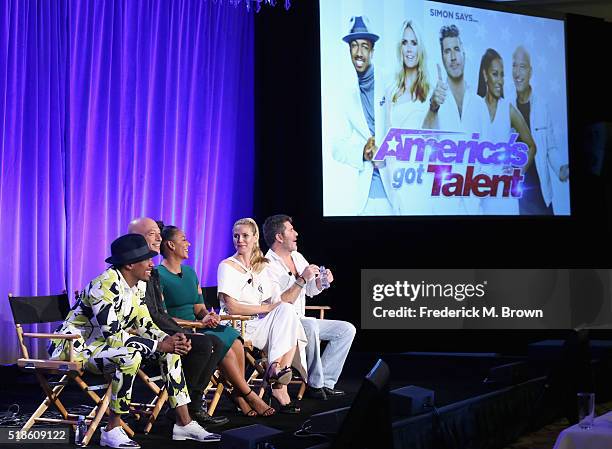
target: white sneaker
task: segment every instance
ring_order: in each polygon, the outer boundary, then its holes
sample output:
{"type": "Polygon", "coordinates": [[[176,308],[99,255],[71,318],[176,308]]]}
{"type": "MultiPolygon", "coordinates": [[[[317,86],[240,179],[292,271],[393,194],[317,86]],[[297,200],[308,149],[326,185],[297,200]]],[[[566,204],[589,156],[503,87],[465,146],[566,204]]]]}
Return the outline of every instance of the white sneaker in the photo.
{"type": "Polygon", "coordinates": [[[140,449],[140,445],[136,442],[130,439],[123,428],[120,426],[118,426],[107,432],[103,427],[101,431],[100,445],[120,449],[125,448],[136,449],[140,449]]]}
{"type": "Polygon", "coordinates": [[[203,442],[217,442],[221,439],[220,435],[208,432],[202,427],[193,419],[189,424],[182,426],[175,424],[173,428],[173,440],[184,440],[189,439],[198,441],[203,442]]]}

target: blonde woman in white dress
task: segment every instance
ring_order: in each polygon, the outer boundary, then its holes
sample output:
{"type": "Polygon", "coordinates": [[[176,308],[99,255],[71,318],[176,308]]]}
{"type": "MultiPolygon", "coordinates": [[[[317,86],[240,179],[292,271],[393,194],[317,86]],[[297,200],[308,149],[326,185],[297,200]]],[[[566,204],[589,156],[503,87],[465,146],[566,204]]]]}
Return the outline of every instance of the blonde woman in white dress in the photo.
{"type": "Polygon", "coordinates": [[[265,351],[268,356],[269,366],[263,381],[271,386],[271,395],[278,403],[274,408],[283,413],[299,413],[300,409],[292,402],[287,390],[287,385],[292,378],[291,366],[295,367],[302,375],[303,379],[307,379],[305,358],[306,334],[291,304],[281,301],[280,292],[274,290],[273,283],[269,280],[267,272],[267,262],[259,246],[259,230],[255,221],[249,218],[237,220],[233,227],[233,242],[237,253],[219,263],[217,279],[219,296],[223,314],[250,315],[254,318],[246,322],[245,331],[247,339],[252,341],[253,346],[265,351]]]}
{"type": "MultiPolygon", "coordinates": [[[[385,135],[390,128],[409,129],[421,129],[429,107],[427,100],[430,89],[427,71],[426,51],[422,39],[422,35],[414,22],[410,20],[405,20],[402,25],[400,38],[397,49],[399,68],[392,85],[386,90],[384,102],[385,115],[384,128],[385,135]]],[[[432,175],[426,172],[427,162],[414,162],[414,148],[409,162],[397,161],[393,158],[386,159],[391,177],[401,168],[418,170],[422,164],[426,171],[420,175],[422,182],[418,183],[416,177],[413,183],[402,182],[400,188],[394,188],[392,199],[395,213],[402,215],[431,215],[431,182],[424,182],[425,178],[432,175]]]]}

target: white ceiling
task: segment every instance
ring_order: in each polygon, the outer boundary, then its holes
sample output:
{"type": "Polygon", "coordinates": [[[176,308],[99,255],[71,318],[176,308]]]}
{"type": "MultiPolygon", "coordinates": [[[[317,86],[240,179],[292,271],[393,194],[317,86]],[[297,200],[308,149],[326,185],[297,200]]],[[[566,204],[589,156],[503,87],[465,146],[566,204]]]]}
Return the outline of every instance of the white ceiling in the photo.
{"type": "Polygon", "coordinates": [[[500,3],[510,3],[514,5],[518,5],[543,10],[549,10],[583,15],[602,18],[612,23],[612,0],[489,0],[500,3]]]}

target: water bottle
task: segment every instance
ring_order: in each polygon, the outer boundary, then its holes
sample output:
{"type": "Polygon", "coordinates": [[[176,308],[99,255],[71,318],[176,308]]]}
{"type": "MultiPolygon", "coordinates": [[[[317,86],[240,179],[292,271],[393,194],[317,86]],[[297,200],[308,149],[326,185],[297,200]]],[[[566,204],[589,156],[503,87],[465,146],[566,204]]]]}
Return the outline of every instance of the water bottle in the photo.
{"type": "Polygon", "coordinates": [[[322,289],[326,289],[330,287],[330,284],[328,280],[327,275],[326,269],[324,266],[320,266],[320,275],[321,287],[322,289]]]}
{"type": "Polygon", "coordinates": [[[88,430],[87,424],[85,418],[85,416],[79,414],[76,426],[75,439],[75,443],[78,447],[83,445],[83,440],[88,430]]]}

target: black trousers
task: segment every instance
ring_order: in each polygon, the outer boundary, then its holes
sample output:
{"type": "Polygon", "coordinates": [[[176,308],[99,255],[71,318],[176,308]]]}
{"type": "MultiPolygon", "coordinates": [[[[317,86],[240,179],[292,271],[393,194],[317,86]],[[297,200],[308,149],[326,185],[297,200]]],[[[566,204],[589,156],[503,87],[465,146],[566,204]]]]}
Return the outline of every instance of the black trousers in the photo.
{"type": "Polygon", "coordinates": [[[198,408],[201,403],[202,392],[209,382],[211,377],[220,361],[223,347],[221,340],[214,336],[194,333],[186,333],[185,335],[190,339],[192,346],[190,352],[182,357],[182,363],[186,381],[191,400],[190,408],[198,408]]]}

